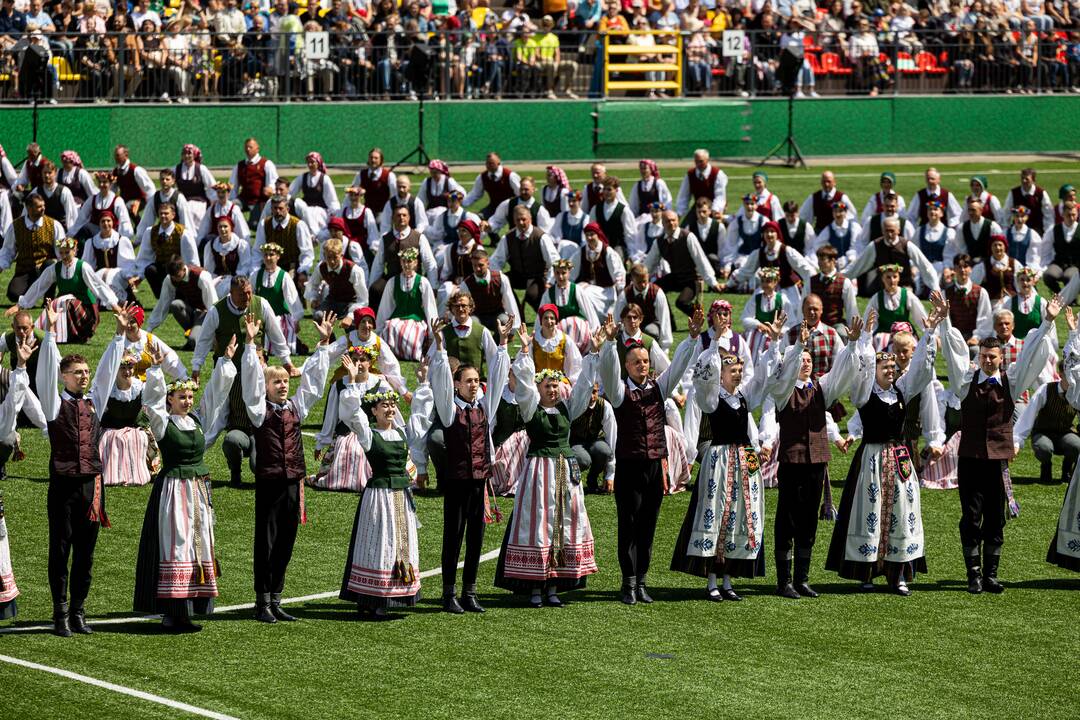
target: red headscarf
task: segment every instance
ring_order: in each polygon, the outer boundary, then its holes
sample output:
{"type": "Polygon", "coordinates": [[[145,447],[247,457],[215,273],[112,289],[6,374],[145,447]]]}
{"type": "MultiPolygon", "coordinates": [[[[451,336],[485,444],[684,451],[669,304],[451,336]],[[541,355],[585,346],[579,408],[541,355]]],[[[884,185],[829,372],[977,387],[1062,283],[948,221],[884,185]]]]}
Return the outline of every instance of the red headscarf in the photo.
{"type": "Polygon", "coordinates": [[[773,230],[776,234],[778,238],[782,239],[782,235],[780,225],[775,221],[770,220],[762,226],[762,232],[769,229],[773,230]]]}
{"type": "Polygon", "coordinates": [[[570,187],[569,181],[564,170],[558,166],[550,165],[552,166],[547,166],[546,171],[550,174],[555,176],[557,185],[559,188],[569,189],[570,187]]]}
{"type": "Polygon", "coordinates": [[[108,209],[104,209],[99,214],[99,221],[107,217],[112,220],[115,228],[117,223],[117,219],[114,213],[108,209]]]}
{"type": "Polygon", "coordinates": [[[333,216],[327,223],[328,230],[333,229],[337,229],[343,232],[343,233],[347,231],[347,226],[345,220],[338,216],[333,216]]]}
{"type": "Polygon", "coordinates": [[[431,159],[428,164],[428,169],[437,171],[448,177],[452,174],[447,163],[439,159],[431,159]]]}
{"type": "Polygon", "coordinates": [[[145,311],[142,306],[135,305],[127,312],[140,328],[144,324],[145,316],[145,311]]]}
{"type": "Polygon", "coordinates": [[[609,242],[599,224],[595,222],[591,222],[586,224],[583,230],[583,236],[590,232],[594,232],[602,242],[603,248],[607,248],[609,246],[609,242]]]}
{"type": "Polygon", "coordinates": [[[189,143],[182,146],[181,159],[182,161],[183,153],[190,150],[192,153],[194,162],[198,163],[202,163],[202,156],[201,149],[193,144],[189,143]]]}
{"type": "Polygon", "coordinates": [[[354,327],[358,326],[361,320],[364,316],[371,318],[374,323],[376,316],[375,312],[372,308],[365,306],[355,310],[353,314],[353,323],[354,327]]]}
{"type": "Polygon", "coordinates": [[[458,229],[463,229],[469,232],[470,235],[474,241],[478,241],[481,236],[481,231],[476,222],[470,219],[465,219],[458,224],[458,229]]]}
{"type": "Polygon", "coordinates": [[[559,312],[557,306],[551,303],[540,306],[538,309],[538,317],[542,317],[544,313],[548,311],[552,312],[555,316],[556,321],[560,320],[559,319],[559,312]]]}

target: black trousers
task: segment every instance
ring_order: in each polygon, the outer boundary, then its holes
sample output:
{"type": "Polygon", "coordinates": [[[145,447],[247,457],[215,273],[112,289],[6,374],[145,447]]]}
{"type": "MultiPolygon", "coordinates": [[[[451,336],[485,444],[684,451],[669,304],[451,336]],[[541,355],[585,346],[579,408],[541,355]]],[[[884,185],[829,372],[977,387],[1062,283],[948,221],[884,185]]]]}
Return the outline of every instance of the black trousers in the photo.
{"type": "Polygon", "coordinates": [[[1004,528],[1006,520],[1006,497],[1003,486],[1001,460],[976,459],[960,456],[958,460],[958,488],[961,505],[961,516],[959,527],[962,549],[966,557],[979,557],[981,551],[988,555],[999,555],[1004,541],[1004,528]]]}
{"type": "Polygon", "coordinates": [[[254,589],[257,594],[278,593],[283,592],[286,570],[292,554],[300,518],[300,480],[269,480],[256,478],[255,486],[254,589]]]}
{"type": "Polygon", "coordinates": [[[650,566],[654,536],[663,497],[662,460],[619,458],[615,469],[614,492],[618,523],[618,557],[623,578],[644,578],[650,566]]]}
{"type": "Polygon", "coordinates": [[[539,278],[528,276],[517,272],[511,271],[507,273],[511,286],[515,289],[524,289],[524,295],[523,300],[518,300],[519,311],[522,315],[522,320],[524,320],[524,308],[526,304],[536,310],[539,308],[541,298],[546,290],[544,278],[539,278]]]}
{"type": "Polygon", "coordinates": [[[657,285],[666,292],[679,292],[675,305],[678,309],[688,316],[693,314],[694,299],[697,295],[696,279],[692,280],[672,274],[659,278],[657,285]]]}
{"type": "Polygon", "coordinates": [[[384,275],[373,282],[369,286],[369,293],[368,306],[377,310],[381,302],[382,295],[385,290],[388,280],[384,275]]]}
{"type": "Polygon", "coordinates": [[[485,484],[483,480],[465,479],[440,482],[444,495],[444,520],[441,561],[444,587],[453,586],[456,578],[456,568],[463,540],[465,544],[465,556],[461,579],[464,586],[475,585],[485,532],[485,515],[484,508],[485,484]]]}
{"type": "MultiPolygon", "coordinates": [[[[47,270],[56,262],[53,259],[44,263],[39,267],[22,274],[16,273],[9,282],[7,293],[8,300],[12,303],[16,303],[20,297],[27,292],[31,285],[47,270]]],[[[55,287],[46,292],[46,299],[54,297],[55,292],[55,287]]]]}
{"type": "Polygon", "coordinates": [[[155,298],[159,298],[164,280],[168,275],[166,267],[166,262],[157,262],[149,264],[145,271],[145,277],[150,287],[155,298]]]}
{"type": "Polygon", "coordinates": [[[1057,263],[1051,263],[1044,271],[1043,278],[1047,286],[1055,293],[1059,293],[1064,285],[1080,272],[1076,266],[1063,267],[1057,263]]]}
{"type": "Polygon", "coordinates": [[[774,552],[778,558],[791,559],[793,545],[795,558],[810,558],[816,537],[819,513],[828,463],[807,464],[797,463],[786,463],[781,461],[778,466],[778,496],[776,516],[774,524],[774,552]]]}
{"type": "Polygon", "coordinates": [[[63,476],[51,475],[47,496],[47,512],[49,528],[48,573],[51,594],[54,604],[64,602],[68,599],[69,584],[72,607],[82,607],[91,584],[91,570],[100,524],[88,518],[94,494],[95,476],[63,476]],[[69,558],[71,562],[70,573],[68,568],[69,558]]]}

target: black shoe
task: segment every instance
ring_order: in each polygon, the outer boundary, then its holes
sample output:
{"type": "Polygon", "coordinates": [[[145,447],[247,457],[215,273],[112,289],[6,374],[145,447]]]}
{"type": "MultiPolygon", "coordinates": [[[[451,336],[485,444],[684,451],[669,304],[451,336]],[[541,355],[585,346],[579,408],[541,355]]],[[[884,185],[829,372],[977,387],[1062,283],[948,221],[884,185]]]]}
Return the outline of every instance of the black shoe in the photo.
{"type": "Polygon", "coordinates": [[[93,633],[92,628],[87,625],[85,619],[85,615],[84,608],[80,608],[71,610],[69,617],[69,625],[72,632],[76,633],[89,635],[93,633]]]}
{"type": "Polygon", "coordinates": [[[1075,468],[1075,464],[1071,464],[1067,463],[1063,463],[1062,469],[1061,482],[1066,484],[1070,481],[1075,468]]]}
{"type": "Polygon", "coordinates": [[[794,584],[794,590],[802,597],[816,598],[820,595],[809,586],[807,580],[794,584]]]}
{"type": "Polygon", "coordinates": [[[255,610],[254,616],[256,620],[264,623],[273,624],[277,623],[277,619],[270,609],[269,604],[257,604],[255,610]]]}
{"type": "Polygon", "coordinates": [[[69,605],[65,602],[54,604],[53,622],[54,622],[53,634],[62,637],[72,637],[72,631],[69,622],[69,605]]]}
{"type": "Polygon", "coordinates": [[[636,578],[625,578],[621,590],[621,595],[620,599],[623,604],[630,605],[634,605],[637,603],[636,584],[636,578]]]}
{"type": "Polygon", "coordinates": [[[788,582],[781,585],[778,585],[776,593],[778,596],[796,600],[801,598],[800,594],[795,589],[791,583],[788,582]]]}
{"type": "Polygon", "coordinates": [[[1050,463],[1046,463],[1041,465],[1040,474],[1040,483],[1045,484],[1049,484],[1052,480],[1052,467],[1050,463]]]}
{"type": "Polygon", "coordinates": [[[742,599],[733,589],[729,589],[721,588],[720,592],[725,600],[730,601],[741,601],[742,599]]]}
{"type": "Polygon", "coordinates": [[[645,578],[641,578],[637,580],[636,593],[636,599],[640,602],[646,604],[651,604],[653,600],[646,590],[645,578]]]}
{"type": "Polygon", "coordinates": [[[1006,588],[997,580],[997,573],[999,561],[999,556],[995,555],[986,555],[984,558],[984,570],[982,583],[984,591],[995,594],[1000,594],[1004,592],[1006,588]]]}
{"type": "Polygon", "coordinates": [[[443,597],[443,611],[448,613],[457,614],[464,614],[465,611],[454,595],[450,594],[443,597]]]}
{"type": "Polygon", "coordinates": [[[299,620],[281,608],[280,601],[280,595],[273,595],[270,604],[270,610],[273,617],[280,621],[291,622],[299,620]]]}
{"type": "Polygon", "coordinates": [[[721,602],[725,599],[719,590],[720,589],[715,588],[711,589],[707,589],[706,594],[706,599],[712,602],[721,602]]]}
{"type": "Polygon", "coordinates": [[[297,337],[296,344],[296,354],[304,356],[311,354],[309,346],[298,338],[297,337]]]}
{"type": "Polygon", "coordinates": [[[464,611],[474,613],[484,613],[485,609],[479,604],[476,595],[473,593],[464,593],[460,600],[460,606],[464,611]]]}
{"type": "Polygon", "coordinates": [[[893,587],[894,592],[900,596],[907,597],[911,595],[911,591],[906,583],[899,583],[893,587]]]}
{"type": "Polygon", "coordinates": [[[975,565],[976,566],[969,567],[967,572],[968,576],[968,582],[967,591],[972,594],[979,594],[983,592],[983,585],[979,566],[975,565]]]}
{"type": "Polygon", "coordinates": [[[195,339],[189,336],[182,347],[179,349],[182,351],[194,351],[196,347],[196,343],[195,339]]]}
{"type": "Polygon", "coordinates": [[[202,629],[202,626],[194,623],[185,617],[180,620],[174,627],[174,632],[181,634],[199,633],[202,629]]]}
{"type": "Polygon", "coordinates": [[[529,604],[531,608],[538,609],[543,607],[543,599],[541,595],[530,596],[529,604]]]}
{"type": "Polygon", "coordinates": [[[230,478],[230,485],[234,487],[241,487],[243,483],[242,482],[242,475],[235,475],[230,478]]]}

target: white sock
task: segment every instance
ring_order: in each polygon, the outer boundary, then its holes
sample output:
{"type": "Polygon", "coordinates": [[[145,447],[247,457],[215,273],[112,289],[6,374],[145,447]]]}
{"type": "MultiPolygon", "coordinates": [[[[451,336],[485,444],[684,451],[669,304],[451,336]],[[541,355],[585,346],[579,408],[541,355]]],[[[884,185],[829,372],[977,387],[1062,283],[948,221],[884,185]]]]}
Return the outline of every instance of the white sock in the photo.
{"type": "Polygon", "coordinates": [[[708,573],[708,580],[707,591],[711,592],[717,590],[717,577],[715,573],[708,573]]]}
{"type": "Polygon", "coordinates": [[[729,575],[725,574],[723,577],[723,588],[726,590],[732,590],[731,580],[729,575]]]}

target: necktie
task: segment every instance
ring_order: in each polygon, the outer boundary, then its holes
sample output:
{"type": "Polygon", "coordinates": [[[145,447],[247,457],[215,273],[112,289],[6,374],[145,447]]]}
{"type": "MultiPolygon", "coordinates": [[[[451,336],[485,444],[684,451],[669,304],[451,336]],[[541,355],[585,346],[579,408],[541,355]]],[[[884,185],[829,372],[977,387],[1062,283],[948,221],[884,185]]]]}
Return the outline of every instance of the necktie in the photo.
{"type": "Polygon", "coordinates": [[[469,330],[469,326],[462,324],[460,325],[455,325],[455,330],[459,331],[460,332],[465,332],[469,330]]]}
{"type": "Polygon", "coordinates": [[[994,377],[989,377],[986,382],[987,384],[992,386],[996,386],[1000,385],[998,378],[994,377]]]}
{"type": "Polygon", "coordinates": [[[834,280],[834,276],[828,276],[822,275],[821,278],[822,283],[827,286],[828,285],[834,280]]]}
{"type": "Polygon", "coordinates": [[[968,289],[964,287],[959,286],[958,285],[957,290],[960,296],[963,297],[967,295],[968,289]]]}

